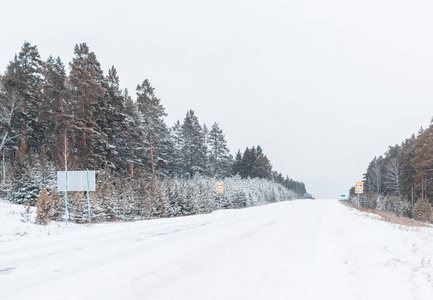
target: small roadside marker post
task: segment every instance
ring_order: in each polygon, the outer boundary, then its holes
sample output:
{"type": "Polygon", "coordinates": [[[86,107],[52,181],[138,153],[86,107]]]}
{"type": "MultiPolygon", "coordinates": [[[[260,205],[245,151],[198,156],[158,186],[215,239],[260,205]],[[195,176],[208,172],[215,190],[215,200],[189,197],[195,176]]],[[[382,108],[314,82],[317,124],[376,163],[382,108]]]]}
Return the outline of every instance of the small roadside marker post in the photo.
{"type": "Polygon", "coordinates": [[[355,194],[357,194],[358,196],[358,210],[360,209],[360,205],[359,200],[360,196],[359,195],[362,194],[363,194],[364,187],[364,183],[362,182],[356,182],[355,187],[355,194]]]}

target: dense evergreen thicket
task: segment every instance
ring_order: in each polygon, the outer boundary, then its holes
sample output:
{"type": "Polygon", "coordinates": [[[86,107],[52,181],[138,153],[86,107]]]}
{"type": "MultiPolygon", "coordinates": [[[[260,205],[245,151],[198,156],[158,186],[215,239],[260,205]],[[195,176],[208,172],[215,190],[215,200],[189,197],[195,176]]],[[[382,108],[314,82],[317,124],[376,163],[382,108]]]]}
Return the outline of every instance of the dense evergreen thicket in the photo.
{"type": "MultiPolygon", "coordinates": [[[[422,221],[433,222],[433,211],[432,207],[433,195],[433,123],[426,129],[420,129],[417,135],[413,135],[399,145],[390,146],[384,156],[375,157],[370,163],[364,176],[365,194],[361,196],[360,201],[362,206],[378,210],[414,218],[422,221]]],[[[355,202],[354,187],[350,189],[351,199],[355,202]]]]}
{"type": "MultiPolygon", "coordinates": [[[[92,218],[97,221],[129,220],[139,218],[164,217],[209,212],[220,206],[219,197],[215,192],[215,180],[225,180],[226,191],[221,200],[221,208],[236,208],[290,199],[306,192],[305,185],[273,171],[269,160],[260,146],[247,148],[242,155],[239,150],[234,160],[230,153],[223,131],[216,122],[209,128],[199,122],[194,110],[189,110],[183,120],[178,120],[172,127],[166,124],[164,118],[167,114],[148,79],[137,85],[135,100],[130,96],[127,90],[121,90],[116,69],[112,66],[105,75],[95,55],[84,42],[75,46],[73,59],[69,64],[69,74],[60,58],[49,57],[45,62],[41,60],[37,47],[25,42],[21,50],[9,64],[0,79],[0,129],[1,185],[4,196],[12,202],[29,205],[38,204],[38,218],[40,223],[61,219],[65,208],[61,204],[59,193],[55,190],[57,170],[98,170],[98,190],[90,195],[92,218]]],[[[82,193],[70,194],[68,208],[70,215],[76,222],[86,222],[87,197],[82,193]]]]}

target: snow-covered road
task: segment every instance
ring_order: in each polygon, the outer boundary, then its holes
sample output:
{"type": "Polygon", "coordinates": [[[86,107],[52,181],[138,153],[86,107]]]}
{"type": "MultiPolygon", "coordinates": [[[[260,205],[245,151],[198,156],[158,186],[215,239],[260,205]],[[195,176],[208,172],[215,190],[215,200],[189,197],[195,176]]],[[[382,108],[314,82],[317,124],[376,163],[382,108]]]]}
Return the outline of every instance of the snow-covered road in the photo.
{"type": "Polygon", "coordinates": [[[218,211],[208,215],[117,224],[103,224],[66,234],[0,243],[0,299],[335,299],[433,299],[433,228],[411,228],[390,224],[351,209],[334,200],[298,200],[239,210],[218,211]]]}

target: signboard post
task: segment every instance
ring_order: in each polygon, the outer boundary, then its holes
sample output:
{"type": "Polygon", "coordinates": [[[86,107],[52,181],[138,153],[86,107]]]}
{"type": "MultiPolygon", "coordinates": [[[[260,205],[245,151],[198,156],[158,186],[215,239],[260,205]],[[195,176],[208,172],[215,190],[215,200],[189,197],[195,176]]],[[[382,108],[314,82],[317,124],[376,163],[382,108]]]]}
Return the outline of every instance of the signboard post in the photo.
{"type": "Polygon", "coordinates": [[[222,195],[224,192],[224,182],[217,182],[216,185],[216,193],[220,195],[219,198],[219,209],[221,209],[221,199],[222,195]]]}
{"type": "Polygon", "coordinates": [[[91,171],[88,170],[84,171],[57,171],[57,187],[58,191],[65,191],[65,222],[67,227],[67,221],[68,217],[67,212],[68,208],[67,203],[67,191],[87,191],[88,213],[88,217],[89,225],[91,225],[90,210],[90,204],[89,191],[95,191],[95,175],[96,171],[91,171]]]}
{"type": "Polygon", "coordinates": [[[355,194],[359,195],[358,196],[358,210],[360,209],[359,196],[361,194],[363,194],[364,188],[364,183],[362,182],[356,182],[355,187],[355,194]]]}

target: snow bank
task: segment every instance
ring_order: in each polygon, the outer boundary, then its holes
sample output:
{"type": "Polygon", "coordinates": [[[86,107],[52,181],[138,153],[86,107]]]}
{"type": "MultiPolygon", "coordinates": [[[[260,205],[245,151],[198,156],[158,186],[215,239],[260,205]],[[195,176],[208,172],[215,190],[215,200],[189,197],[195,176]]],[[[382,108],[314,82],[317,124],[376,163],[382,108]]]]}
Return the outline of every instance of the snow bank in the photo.
{"type": "Polygon", "coordinates": [[[35,208],[30,206],[30,211],[29,222],[27,222],[27,217],[25,214],[25,207],[21,205],[11,203],[4,200],[0,200],[0,243],[39,237],[62,234],[69,232],[86,229],[85,226],[72,223],[68,223],[67,228],[63,222],[52,222],[45,226],[34,224],[35,216],[35,208]]]}

